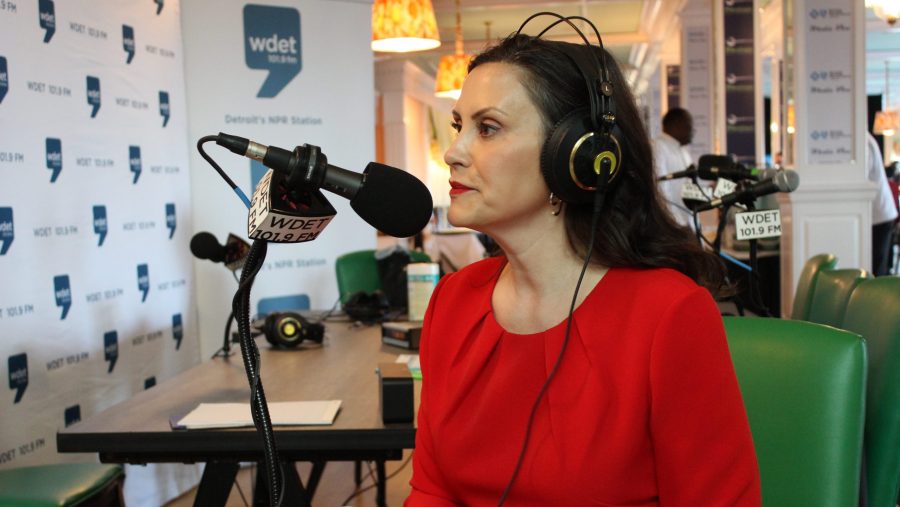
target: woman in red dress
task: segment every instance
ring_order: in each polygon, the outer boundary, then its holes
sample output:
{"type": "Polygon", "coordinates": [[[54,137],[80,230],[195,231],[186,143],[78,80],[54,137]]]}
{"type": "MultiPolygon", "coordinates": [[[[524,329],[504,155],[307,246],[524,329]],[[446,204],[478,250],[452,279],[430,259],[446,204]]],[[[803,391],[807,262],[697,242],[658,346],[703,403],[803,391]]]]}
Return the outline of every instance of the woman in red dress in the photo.
{"type": "Polygon", "coordinates": [[[516,33],[475,58],[453,113],[453,125],[458,134],[444,157],[451,171],[449,222],[489,234],[503,252],[443,278],[432,298],[424,324],[420,355],[423,377],[411,492],[405,506],[760,506],[760,484],[752,439],[717,307],[711,294],[723,288],[723,267],[717,258],[699,247],[688,229],[677,226],[657,195],[649,139],[627,85],[611,56],[597,46],[552,41],[516,33]]]}

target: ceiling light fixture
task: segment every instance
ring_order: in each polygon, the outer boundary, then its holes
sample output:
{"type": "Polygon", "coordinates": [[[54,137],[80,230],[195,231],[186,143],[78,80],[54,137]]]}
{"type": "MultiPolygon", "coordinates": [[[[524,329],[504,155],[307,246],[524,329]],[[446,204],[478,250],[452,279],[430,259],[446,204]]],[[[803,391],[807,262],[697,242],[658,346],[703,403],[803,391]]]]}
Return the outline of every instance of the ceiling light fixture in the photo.
{"type": "Polygon", "coordinates": [[[374,51],[399,53],[428,50],[436,48],[440,46],[436,20],[431,0],[375,0],[372,9],[372,39],[371,46],[374,51]]]}
{"type": "Polygon", "coordinates": [[[890,93],[889,70],[889,61],[885,59],[885,96],[882,110],[877,112],[874,120],[873,129],[873,133],[877,135],[893,136],[900,127],[900,116],[897,111],[890,110],[889,91],[890,93]]]}
{"type": "Polygon", "coordinates": [[[900,0],[866,0],[865,6],[872,8],[875,15],[884,20],[891,26],[894,26],[900,17],[900,0]]]}
{"type": "Polygon", "coordinates": [[[461,24],[460,0],[456,0],[455,50],[454,54],[441,57],[436,76],[436,88],[435,95],[438,97],[458,99],[460,94],[463,82],[468,72],[468,66],[473,56],[464,53],[464,48],[461,24]]]}

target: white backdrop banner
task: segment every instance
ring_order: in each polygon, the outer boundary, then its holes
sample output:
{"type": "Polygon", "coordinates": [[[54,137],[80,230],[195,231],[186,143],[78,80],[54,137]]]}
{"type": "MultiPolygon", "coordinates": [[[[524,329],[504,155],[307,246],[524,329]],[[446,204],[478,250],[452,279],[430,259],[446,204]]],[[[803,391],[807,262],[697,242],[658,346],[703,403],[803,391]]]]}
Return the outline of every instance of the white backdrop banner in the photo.
{"type": "MultiPolygon", "coordinates": [[[[359,172],[374,158],[374,80],[370,37],[371,3],[324,0],[274,1],[258,4],[229,0],[216,2],[185,2],[183,16],[187,89],[192,143],[204,136],[225,132],[290,150],[303,143],[319,146],[331,164],[359,172]]],[[[338,214],[314,242],[295,244],[270,244],[266,263],[256,279],[251,301],[255,310],[262,298],[278,307],[307,306],[318,309],[332,308],[338,298],[333,260],[342,253],[375,247],[375,231],[356,216],[344,199],[325,193],[338,214]]],[[[191,153],[194,231],[210,231],[223,243],[230,232],[247,239],[247,207],[194,149],[191,153]]],[[[237,284],[224,266],[197,260],[196,267],[202,357],[209,357],[223,345],[223,331],[237,284]]],[[[266,169],[209,142],[206,151],[217,161],[248,197],[266,169]]]]}
{"type": "Polygon", "coordinates": [[[57,455],[55,431],[92,415],[197,363],[198,357],[192,266],[187,250],[192,226],[182,48],[178,2],[104,0],[34,1],[0,0],[0,199],[0,353],[8,387],[0,404],[0,468],[73,460],[96,460],[96,456],[57,455]]]}

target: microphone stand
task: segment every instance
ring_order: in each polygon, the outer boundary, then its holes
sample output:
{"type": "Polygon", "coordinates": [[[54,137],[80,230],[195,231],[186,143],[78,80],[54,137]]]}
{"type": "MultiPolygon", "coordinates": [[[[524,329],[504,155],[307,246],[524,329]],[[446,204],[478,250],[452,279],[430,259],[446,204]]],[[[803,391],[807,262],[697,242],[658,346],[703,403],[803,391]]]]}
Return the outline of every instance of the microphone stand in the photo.
{"type": "MultiPolygon", "coordinates": [[[[763,300],[761,292],[761,284],[758,271],[758,239],[752,237],[749,242],[750,265],[751,269],[748,279],[748,291],[751,303],[754,303],[765,317],[771,317],[773,316],[763,300]]],[[[756,199],[749,198],[741,203],[746,206],[748,212],[756,211],[754,200],[756,199]]]]}

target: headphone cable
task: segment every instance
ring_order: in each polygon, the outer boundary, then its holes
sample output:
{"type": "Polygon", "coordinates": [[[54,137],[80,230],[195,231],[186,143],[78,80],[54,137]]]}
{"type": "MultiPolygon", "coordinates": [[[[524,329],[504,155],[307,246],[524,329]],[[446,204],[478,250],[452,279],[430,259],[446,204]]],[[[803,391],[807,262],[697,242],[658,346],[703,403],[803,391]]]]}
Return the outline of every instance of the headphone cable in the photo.
{"type": "Polygon", "coordinates": [[[594,205],[591,223],[591,233],[587,251],[575,289],[568,314],[564,338],[556,361],[540,390],[532,406],[520,452],[512,474],[498,502],[497,507],[502,507],[511,491],[523,463],[536,413],[541,401],[549,386],[558,371],[568,344],[575,307],[582,282],[593,253],[595,237],[601,210],[605,201],[606,185],[608,181],[608,175],[607,171],[601,171],[601,181],[595,194],[594,205]]]}

